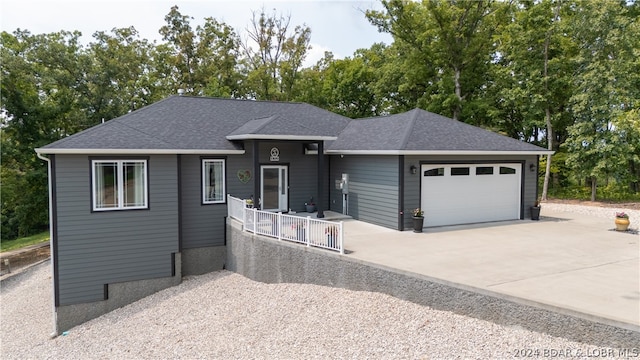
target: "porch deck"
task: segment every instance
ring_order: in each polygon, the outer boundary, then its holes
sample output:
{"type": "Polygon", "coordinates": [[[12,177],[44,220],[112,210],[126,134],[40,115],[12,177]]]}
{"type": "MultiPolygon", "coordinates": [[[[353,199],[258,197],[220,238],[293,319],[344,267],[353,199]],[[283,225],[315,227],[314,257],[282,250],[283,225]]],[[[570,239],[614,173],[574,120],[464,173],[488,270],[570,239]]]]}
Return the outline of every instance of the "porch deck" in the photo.
{"type": "MultiPolygon", "coordinates": [[[[321,220],[331,221],[344,220],[352,219],[352,217],[348,215],[344,215],[344,214],[332,211],[324,211],[324,218],[321,218],[321,220]]],[[[288,215],[296,216],[305,218],[309,216],[313,219],[317,219],[317,212],[310,213],[306,212],[289,212],[288,215]]]]}

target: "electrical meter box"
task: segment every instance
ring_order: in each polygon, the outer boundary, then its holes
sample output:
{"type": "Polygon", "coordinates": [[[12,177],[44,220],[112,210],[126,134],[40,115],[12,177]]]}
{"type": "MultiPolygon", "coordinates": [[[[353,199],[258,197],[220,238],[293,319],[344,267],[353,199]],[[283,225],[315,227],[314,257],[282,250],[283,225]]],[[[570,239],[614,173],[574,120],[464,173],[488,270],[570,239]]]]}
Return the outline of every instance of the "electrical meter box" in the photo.
{"type": "Polygon", "coordinates": [[[335,188],[338,190],[342,190],[343,195],[348,193],[348,174],[342,174],[342,178],[339,180],[335,180],[335,188]]]}

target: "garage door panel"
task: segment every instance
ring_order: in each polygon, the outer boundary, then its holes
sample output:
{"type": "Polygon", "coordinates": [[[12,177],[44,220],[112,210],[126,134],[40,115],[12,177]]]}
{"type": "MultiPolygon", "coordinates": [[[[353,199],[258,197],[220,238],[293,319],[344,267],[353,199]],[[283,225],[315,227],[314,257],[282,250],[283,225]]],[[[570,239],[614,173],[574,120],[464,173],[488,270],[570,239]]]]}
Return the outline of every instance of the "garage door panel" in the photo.
{"type": "Polygon", "coordinates": [[[520,178],[521,164],[451,164],[439,165],[422,165],[421,206],[425,212],[425,226],[436,226],[518,219],[520,212],[520,197],[521,185],[520,178]],[[434,174],[437,168],[444,169],[438,172],[443,176],[423,176],[427,174],[434,174]],[[482,168],[477,171],[480,175],[475,175],[477,166],[482,168]],[[468,175],[452,175],[456,173],[468,175]]]}

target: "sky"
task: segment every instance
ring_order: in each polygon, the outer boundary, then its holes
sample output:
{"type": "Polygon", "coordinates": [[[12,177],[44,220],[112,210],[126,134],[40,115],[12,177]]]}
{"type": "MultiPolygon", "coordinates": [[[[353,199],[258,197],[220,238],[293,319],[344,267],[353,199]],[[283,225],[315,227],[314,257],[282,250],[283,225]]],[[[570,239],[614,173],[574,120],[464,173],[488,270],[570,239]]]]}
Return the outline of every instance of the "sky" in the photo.
{"type": "Polygon", "coordinates": [[[204,23],[204,18],[212,17],[231,26],[243,37],[252,17],[252,11],[259,11],[264,8],[267,14],[275,13],[291,17],[291,26],[306,24],[311,28],[311,48],[305,62],[305,67],[311,65],[321,58],[325,51],[331,51],[337,59],[351,56],[358,48],[369,48],[373,43],[380,42],[390,44],[392,40],[390,35],[378,32],[376,28],[367,21],[364,15],[365,9],[382,9],[379,2],[375,0],[362,1],[356,0],[325,1],[321,0],[273,1],[229,0],[109,0],[0,0],[0,30],[12,33],[17,29],[28,30],[33,34],[49,33],[63,30],[72,31],[77,30],[83,33],[82,42],[87,44],[94,39],[90,36],[97,31],[109,31],[114,28],[134,26],[142,38],[162,42],[158,31],[165,23],[164,18],[173,5],[177,5],[181,14],[193,17],[190,24],[194,29],[198,25],[204,23]]]}

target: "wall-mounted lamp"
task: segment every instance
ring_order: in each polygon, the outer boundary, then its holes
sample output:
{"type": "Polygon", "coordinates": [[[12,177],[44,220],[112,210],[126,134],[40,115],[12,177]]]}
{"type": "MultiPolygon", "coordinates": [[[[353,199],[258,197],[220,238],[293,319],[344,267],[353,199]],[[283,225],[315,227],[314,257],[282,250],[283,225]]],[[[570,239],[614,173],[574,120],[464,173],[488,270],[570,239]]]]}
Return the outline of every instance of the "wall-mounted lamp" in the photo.
{"type": "Polygon", "coordinates": [[[535,172],[536,168],[535,164],[533,163],[531,163],[529,167],[529,168],[531,172],[535,172]]]}
{"type": "Polygon", "coordinates": [[[417,167],[415,165],[411,165],[409,169],[411,174],[416,174],[417,172],[417,167]]]}

